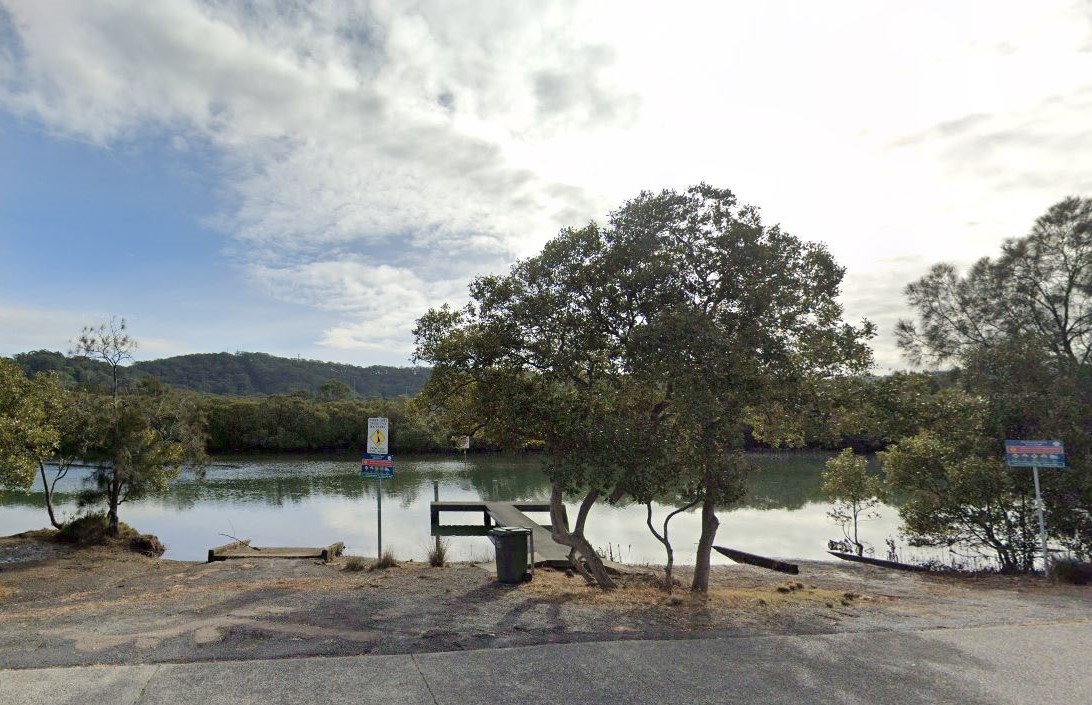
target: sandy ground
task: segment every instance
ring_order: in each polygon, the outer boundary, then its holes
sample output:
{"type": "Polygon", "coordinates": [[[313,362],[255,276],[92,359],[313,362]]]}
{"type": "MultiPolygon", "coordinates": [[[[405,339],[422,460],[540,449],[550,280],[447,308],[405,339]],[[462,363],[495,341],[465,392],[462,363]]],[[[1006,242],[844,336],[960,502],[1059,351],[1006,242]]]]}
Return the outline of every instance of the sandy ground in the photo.
{"type": "Polygon", "coordinates": [[[801,575],[790,576],[745,566],[717,567],[710,596],[702,600],[680,589],[670,598],[641,574],[626,577],[620,590],[606,594],[560,571],[539,570],[532,582],[514,586],[497,583],[490,572],[469,563],[437,568],[411,562],[383,571],[347,572],[344,559],[328,564],[305,560],[237,560],[209,564],[158,560],[119,550],[67,548],[28,538],[0,538],[0,669],[108,663],[146,663],[378,653],[413,653],[564,642],[652,638],[661,639],[876,631],[1042,623],[1092,623],[1092,588],[1054,586],[1041,579],[989,576],[977,578],[905,573],[843,563],[801,562],[801,575]]]}

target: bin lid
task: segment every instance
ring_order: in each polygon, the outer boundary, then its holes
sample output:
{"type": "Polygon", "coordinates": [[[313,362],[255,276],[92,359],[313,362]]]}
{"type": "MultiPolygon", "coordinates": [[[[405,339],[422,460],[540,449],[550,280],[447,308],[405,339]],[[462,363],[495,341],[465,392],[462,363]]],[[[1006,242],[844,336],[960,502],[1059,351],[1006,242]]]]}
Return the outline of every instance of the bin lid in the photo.
{"type": "Polygon", "coordinates": [[[521,534],[531,534],[531,528],[521,527],[503,526],[501,527],[495,527],[489,530],[489,536],[501,536],[521,534]]]}

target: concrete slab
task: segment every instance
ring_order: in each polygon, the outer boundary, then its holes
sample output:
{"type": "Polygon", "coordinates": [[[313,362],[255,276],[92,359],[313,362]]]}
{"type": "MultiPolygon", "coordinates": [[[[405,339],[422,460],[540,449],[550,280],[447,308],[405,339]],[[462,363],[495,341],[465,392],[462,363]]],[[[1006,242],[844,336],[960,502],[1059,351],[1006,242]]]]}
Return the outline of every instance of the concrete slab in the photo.
{"type": "Polygon", "coordinates": [[[101,703],[122,704],[136,703],[157,670],[162,667],[151,665],[133,665],[129,666],[94,666],[57,669],[0,670],[0,704],[9,705],[94,705],[101,703]]]}
{"type": "Polygon", "coordinates": [[[205,705],[298,705],[302,703],[381,703],[385,705],[414,705],[432,703],[433,698],[412,657],[407,655],[394,656],[338,657],[166,665],[155,677],[139,705],[185,705],[190,703],[205,705]]]}

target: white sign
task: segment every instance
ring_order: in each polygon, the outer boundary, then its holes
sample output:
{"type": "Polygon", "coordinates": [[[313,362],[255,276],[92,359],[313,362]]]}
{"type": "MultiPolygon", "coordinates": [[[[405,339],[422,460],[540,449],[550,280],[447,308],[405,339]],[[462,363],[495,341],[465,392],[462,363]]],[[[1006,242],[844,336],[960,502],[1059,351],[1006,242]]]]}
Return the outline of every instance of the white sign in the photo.
{"type": "Polygon", "coordinates": [[[455,448],[463,450],[468,450],[470,447],[470,436],[461,436],[456,438],[456,443],[455,448]]]}
{"type": "Polygon", "coordinates": [[[384,417],[368,418],[367,450],[365,451],[370,454],[388,454],[388,418],[384,417]]]}

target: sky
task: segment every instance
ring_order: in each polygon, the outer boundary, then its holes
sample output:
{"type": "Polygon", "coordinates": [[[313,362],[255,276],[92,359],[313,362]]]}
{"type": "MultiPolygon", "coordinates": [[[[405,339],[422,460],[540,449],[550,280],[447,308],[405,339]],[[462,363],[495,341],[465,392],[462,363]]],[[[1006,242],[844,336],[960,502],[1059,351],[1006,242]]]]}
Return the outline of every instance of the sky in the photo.
{"type": "Polygon", "coordinates": [[[361,364],[410,364],[413,322],[431,306],[465,303],[468,280],[479,274],[502,273],[518,258],[534,255],[559,229],[598,220],[643,190],[679,189],[703,181],[727,189],[799,238],[824,242],[847,271],[842,298],[848,320],[870,319],[880,327],[874,345],[878,372],[907,367],[894,344],[893,325],[908,314],[901,290],[938,260],[965,267],[1027,231],[1048,206],[1069,195],[1092,196],[1092,2],[1085,0],[918,2],[506,2],[436,1],[223,2],[211,0],[0,0],[0,356],[35,349],[67,350],[82,327],[120,315],[141,344],[138,360],[195,352],[252,351],[361,364]]]}

